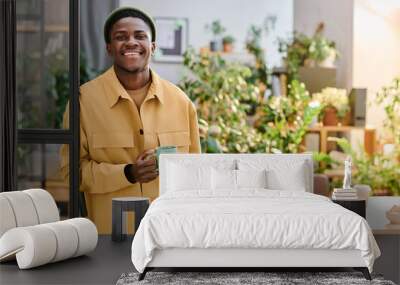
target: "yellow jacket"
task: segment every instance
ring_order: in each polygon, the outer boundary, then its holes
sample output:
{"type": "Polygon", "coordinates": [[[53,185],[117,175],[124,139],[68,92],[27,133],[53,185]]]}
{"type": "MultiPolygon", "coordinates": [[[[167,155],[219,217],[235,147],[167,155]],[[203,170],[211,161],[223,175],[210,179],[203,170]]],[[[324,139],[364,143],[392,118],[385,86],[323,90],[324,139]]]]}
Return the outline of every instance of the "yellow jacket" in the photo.
{"type": "MultiPolygon", "coordinates": [[[[176,145],[179,153],[200,153],[199,132],[195,107],[188,97],[178,88],[171,83],[160,78],[155,72],[151,71],[152,82],[148,92],[139,112],[134,102],[118,80],[113,67],[103,74],[80,87],[80,173],[81,179],[80,190],[85,192],[86,203],[89,217],[97,226],[99,233],[110,233],[112,228],[111,221],[111,201],[112,197],[135,196],[141,196],[141,191],[139,183],[131,184],[125,177],[124,168],[127,164],[135,162],[139,154],[146,150],[165,145],[176,145]]],[[[142,184],[143,196],[155,199],[159,193],[159,183],[157,179],[149,183],[142,184]]],[[[68,148],[64,146],[61,150],[62,162],[61,169],[66,178],[68,173],[68,148]]],[[[68,126],[68,111],[64,117],[64,126],[68,126]]]]}

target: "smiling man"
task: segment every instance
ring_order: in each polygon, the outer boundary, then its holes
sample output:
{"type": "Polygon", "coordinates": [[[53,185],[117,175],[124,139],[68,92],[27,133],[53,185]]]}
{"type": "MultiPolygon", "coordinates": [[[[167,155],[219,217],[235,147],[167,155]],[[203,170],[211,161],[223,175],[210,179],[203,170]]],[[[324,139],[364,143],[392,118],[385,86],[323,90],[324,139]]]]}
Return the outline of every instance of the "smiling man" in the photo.
{"type": "MultiPolygon", "coordinates": [[[[107,19],[104,26],[104,35],[108,54],[113,60],[113,66],[100,76],[80,87],[80,120],[81,128],[80,151],[80,169],[81,181],[80,190],[84,192],[89,216],[97,226],[99,233],[111,233],[111,201],[112,197],[133,196],[144,196],[154,200],[158,195],[158,175],[155,160],[150,158],[153,154],[156,147],[161,145],[176,146],[179,152],[200,153],[200,146],[196,110],[189,98],[176,86],[158,76],[148,65],[156,47],[156,30],[152,18],[142,11],[128,6],[113,11],[107,19]]],[[[62,148],[62,168],[64,174],[68,172],[68,149],[62,148]]],[[[63,120],[68,123],[68,112],[63,120]]]]}

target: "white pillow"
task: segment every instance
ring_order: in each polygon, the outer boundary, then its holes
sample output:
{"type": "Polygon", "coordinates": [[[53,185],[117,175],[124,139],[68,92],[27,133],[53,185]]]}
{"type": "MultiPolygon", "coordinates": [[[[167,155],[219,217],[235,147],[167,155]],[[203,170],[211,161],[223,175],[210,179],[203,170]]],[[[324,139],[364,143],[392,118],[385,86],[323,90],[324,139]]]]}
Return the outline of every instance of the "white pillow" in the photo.
{"type": "Polygon", "coordinates": [[[213,189],[218,191],[223,189],[232,191],[237,189],[236,174],[236,170],[228,169],[217,169],[213,167],[212,170],[212,187],[213,189]]]}
{"type": "Polygon", "coordinates": [[[211,190],[212,186],[211,181],[211,167],[198,166],[181,164],[169,163],[168,167],[167,190],[172,191],[199,190],[200,189],[211,190]]]}
{"type": "Polygon", "coordinates": [[[277,168],[273,169],[268,169],[267,174],[268,189],[278,190],[297,191],[301,191],[305,192],[307,187],[305,162],[293,164],[288,168],[281,169],[277,168]]]}
{"type": "Polygon", "coordinates": [[[268,184],[267,183],[267,173],[266,169],[262,169],[264,170],[236,170],[237,182],[237,186],[239,189],[242,188],[267,188],[268,184]]]}
{"type": "Polygon", "coordinates": [[[249,160],[238,160],[238,169],[245,170],[256,171],[262,169],[266,169],[267,184],[267,188],[273,190],[305,191],[307,190],[308,181],[307,180],[308,171],[306,167],[306,163],[304,160],[288,159],[269,159],[261,157],[249,160]]]}

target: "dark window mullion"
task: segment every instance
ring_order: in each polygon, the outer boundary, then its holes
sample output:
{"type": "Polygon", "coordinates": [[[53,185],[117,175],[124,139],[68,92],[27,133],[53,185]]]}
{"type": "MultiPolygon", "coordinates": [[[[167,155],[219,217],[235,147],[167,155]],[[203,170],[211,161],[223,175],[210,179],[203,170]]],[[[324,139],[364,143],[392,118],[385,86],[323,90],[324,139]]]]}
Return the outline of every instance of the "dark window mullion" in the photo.
{"type": "Polygon", "coordinates": [[[73,138],[72,132],[68,130],[46,129],[19,129],[17,133],[17,140],[19,144],[25,144],[29,143],[34,144],[69,144],[73,142],[73,138]]]}
{"type": "Polygon", "coordinates": [[[69,67],[70,75],[69,79],[70,95],[70,117],[69,126],[73,136],[72,145],[70,145],[70,214],[73,218],[81,215],[86,216],[86,208],[83,193],[79,191],[79,184],[80,179],[79,166],[80,129],[79,114],[79,52],[80,48],[79,37],[79,0],[70,0],[69,5],[69,67]]]}

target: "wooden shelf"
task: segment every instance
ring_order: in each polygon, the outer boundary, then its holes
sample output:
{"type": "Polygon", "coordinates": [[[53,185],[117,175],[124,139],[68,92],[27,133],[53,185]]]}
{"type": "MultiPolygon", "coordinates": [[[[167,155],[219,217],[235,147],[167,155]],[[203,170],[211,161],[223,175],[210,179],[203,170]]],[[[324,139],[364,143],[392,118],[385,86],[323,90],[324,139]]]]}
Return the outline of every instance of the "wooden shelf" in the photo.
{"type": "Polygon", "coordinates": [[[316,126],[308,129],[308,132],[320,132],[324,131],[329,132],[350,132],[354,130],[365,130],[365,128],[352,126],[316,126]]]}
{"type": "Polygon", "coordinates": [[[328,139],[328,134],[333,132],[344,133],[348,133],[354,131],[364,131],[364,147],[366,152],[371,155],[375,152],[376,142],[376,138],[375,129],[351,126],[316,126],[308,129],[306,133],[319,133],[319,148],[320,152],[327,153],[328,139]]]}

